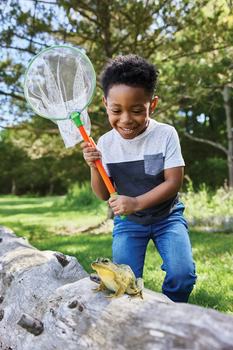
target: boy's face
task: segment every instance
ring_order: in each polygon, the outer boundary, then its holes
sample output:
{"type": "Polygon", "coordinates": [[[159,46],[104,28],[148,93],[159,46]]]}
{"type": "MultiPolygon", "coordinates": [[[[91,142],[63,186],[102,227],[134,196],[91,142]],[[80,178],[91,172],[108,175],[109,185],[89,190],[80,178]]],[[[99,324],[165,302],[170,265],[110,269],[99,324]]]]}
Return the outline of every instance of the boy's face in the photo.
{"type": "Polygon", "coordinates": [[[117,85],[113,85],[109,90],[107,98],[103,97],[103,101],[105,105],[111,126],[118,131],[121,136],[125,139],[132,139],[140,134],[147,128],[150,114],[152,113],[156,106],[158,98],[151,99],[144,89],[140,87],[134,87],[122,84],[117,85]]]}

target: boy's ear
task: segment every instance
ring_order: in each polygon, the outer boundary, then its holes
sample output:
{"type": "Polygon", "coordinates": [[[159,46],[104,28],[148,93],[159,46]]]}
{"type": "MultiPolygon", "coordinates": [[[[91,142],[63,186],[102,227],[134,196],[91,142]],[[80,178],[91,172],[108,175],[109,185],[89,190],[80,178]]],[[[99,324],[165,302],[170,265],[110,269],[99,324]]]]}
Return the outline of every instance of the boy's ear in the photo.
{"type": "Polygon", "coordinates": [[[150,112],[153,113],[158,103],[158,96],[155,96],[151,101],[150,108],[150,112]]]}
{"type": "Polygon", "coordinates": [[[104,95],[102,98],[103,105],[104,103],[105,108],[107,108],[107,101],[104,95]]]}

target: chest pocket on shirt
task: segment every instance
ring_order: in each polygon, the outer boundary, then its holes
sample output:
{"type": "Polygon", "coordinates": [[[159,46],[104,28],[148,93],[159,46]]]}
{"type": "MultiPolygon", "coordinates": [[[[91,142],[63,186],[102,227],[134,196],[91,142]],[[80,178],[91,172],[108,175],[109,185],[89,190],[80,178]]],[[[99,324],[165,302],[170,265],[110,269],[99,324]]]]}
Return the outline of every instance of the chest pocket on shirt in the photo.
{"type": "Polygon", "coordinates": [[[144,166],[145,174],[154,176],[158,174],[164,170],[164,160],[163,153],[157,153],[159,154],[145,155],[144,156],[144,166]]]}

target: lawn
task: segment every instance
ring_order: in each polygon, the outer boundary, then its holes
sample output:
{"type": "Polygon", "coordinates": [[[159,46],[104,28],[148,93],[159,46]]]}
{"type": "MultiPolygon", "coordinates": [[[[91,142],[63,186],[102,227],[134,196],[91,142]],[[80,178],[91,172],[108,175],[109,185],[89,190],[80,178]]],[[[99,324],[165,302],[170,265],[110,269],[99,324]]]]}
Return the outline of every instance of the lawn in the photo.
{"type": "MultiPolygon", "coordinates": [[[[89,226],[94,226],[103,221],[106,215],[107,210],[105,205],[97,206],[92,206],[77,210],[68,208],[65,206],[63,197],[30,197],[0,196],[0,224],[11,228],[17,235],[27,237],[32,245],[42,250],[51,250],[60,251],[66,254],[76,256],[79,261],[88,272],[91,272],[90,263],[99,256],[111,257],[111,232],[105,232],[100,234],[82,233],[76,233],[89,226]]],[[[205,233],[193,230],[190,233],[193,248],[193,252],[197,270],[198,280],[189,301],[191,303],[206,307],[210,307],[223,312],[233,314],[233,234],[217,233],[205,233]]],[[[145,286],[155,291],[160,292],[164,274],[160,268],[162,262],[160,257],[151,242],[148,247],[144,271],[144,276],[145,286]]]]}

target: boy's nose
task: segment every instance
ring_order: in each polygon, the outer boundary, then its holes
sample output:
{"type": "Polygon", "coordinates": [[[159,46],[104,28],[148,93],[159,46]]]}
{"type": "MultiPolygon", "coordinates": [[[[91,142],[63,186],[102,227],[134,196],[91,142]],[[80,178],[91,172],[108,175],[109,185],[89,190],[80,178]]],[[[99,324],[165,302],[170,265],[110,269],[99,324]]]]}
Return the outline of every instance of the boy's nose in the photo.
{"type": "Polygon", "coordinates": [[[121,116],[120,121],[124,124],[130,124],[132,121],[132,117],[131,119],[130,113],[124,112],[126,113],[122,113],[121,116]]]}

